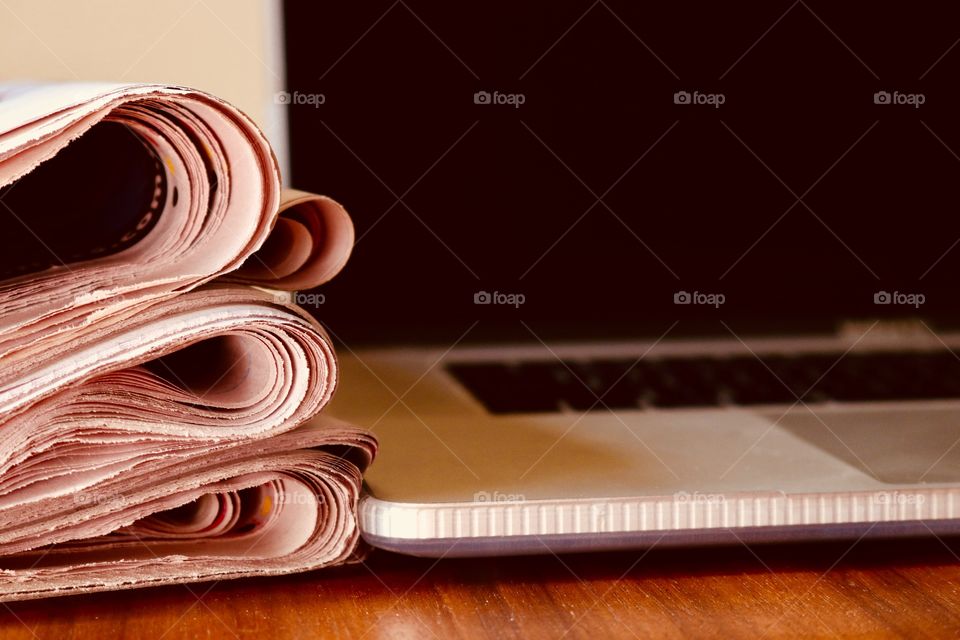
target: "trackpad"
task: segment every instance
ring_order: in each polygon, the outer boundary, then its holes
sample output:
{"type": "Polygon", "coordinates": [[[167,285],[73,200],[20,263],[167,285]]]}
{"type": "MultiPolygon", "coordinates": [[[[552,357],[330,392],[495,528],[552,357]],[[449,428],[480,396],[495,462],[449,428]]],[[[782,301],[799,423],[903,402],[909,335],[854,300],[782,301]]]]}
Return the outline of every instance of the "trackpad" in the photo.
{"type": "Polygon", "coordinates": [[[782,428],[885,483],[910,484],[960,481],[960,406],[949,408],[882,408],[859,410],[813,406],[809,408],[797,407],[778,423],[782,428]]]}

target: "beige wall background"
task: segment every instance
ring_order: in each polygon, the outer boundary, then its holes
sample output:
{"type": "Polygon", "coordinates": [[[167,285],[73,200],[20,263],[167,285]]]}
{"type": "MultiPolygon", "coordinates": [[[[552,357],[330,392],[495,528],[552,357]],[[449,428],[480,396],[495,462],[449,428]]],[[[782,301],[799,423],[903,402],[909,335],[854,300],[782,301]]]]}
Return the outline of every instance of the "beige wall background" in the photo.
{"type": "Polygon", "coordinates": [[[215,94],[241,108],[261,126],[270,139],[285,170],[287,163],[285,107],[274,102],[274,94],[284,88],[280,0],[0,0],[0,81],[23,80],[89,80],[169,83],[194,87],[215,94]]]}

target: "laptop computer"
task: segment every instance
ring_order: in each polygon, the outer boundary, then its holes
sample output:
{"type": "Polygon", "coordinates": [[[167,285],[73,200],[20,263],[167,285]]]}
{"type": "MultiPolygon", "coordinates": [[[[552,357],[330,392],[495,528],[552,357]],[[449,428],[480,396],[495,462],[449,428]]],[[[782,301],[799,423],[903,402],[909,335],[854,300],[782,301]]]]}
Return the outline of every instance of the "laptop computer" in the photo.
{"type": "Polygon", "coordinates": [[[383,450],[367,477],[361,514],[364,537],[375,546],[418,555],[473,555],[610,549],[633,546],[952,533],[960,520],[960,303],[960,216],[956,216],[960,139],[954,79],[960,62],[943,8],[933,5],[908,14],[871,5],[869,22],[856,7],[758,3],[755,7],[644,5],[608,2],[578,5],[485,3],[469,7],[388,3],[285,4],[287,88],[288,112],[293,184],[330,195],[346,205],[358,226],[355,253],[344,273],[315,298],[314,312],[338,342],[343,374],[331,412],[377,432],[383,450]]]}

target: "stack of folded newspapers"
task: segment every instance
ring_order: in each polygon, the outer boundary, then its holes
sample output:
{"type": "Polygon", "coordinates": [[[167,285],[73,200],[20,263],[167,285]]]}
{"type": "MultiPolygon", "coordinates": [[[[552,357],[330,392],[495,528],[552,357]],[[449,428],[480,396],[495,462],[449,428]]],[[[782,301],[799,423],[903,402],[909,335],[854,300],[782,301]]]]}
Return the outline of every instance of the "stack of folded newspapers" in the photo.
{"type": "Polygon", "coordinates": [[[291,304],[292,292],[320,285],[342,269],[353,243],[353,228],[345,211],[329,198],[281,190],[276,162],[266,139],[244,115],[220,100],[196,91],[168,86],[63,84],[0,86],[0,601],[128,587],[301,571],[346,561],[355,555],[358,539],[356,508],[363,469],[371,462],[377,446],[370,433],[319,414],[332,396],[338,375],[331,341],[312,316],[291,304]]]}

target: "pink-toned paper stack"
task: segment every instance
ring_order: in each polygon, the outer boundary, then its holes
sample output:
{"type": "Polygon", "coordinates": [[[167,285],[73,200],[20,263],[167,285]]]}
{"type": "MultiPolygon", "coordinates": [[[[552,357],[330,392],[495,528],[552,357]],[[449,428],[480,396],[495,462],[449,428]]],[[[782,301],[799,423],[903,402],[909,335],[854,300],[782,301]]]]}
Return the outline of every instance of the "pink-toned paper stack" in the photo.
{"type": "Polygon", "coordinates": [[[375,455],[376,443],[370,433],[321,415],[337,383],[337,364],[329,337],[311,316],[291,303],[291,292],[320,285],[341,270],[352,248],[353,229],[345,210],[327,197],[281,190],[276,163],[266,139],[242,113],[212,96],[183,88],[141,85],[59,84],[0,87],[0,601],[119,588],[301,571],[346,561],[354,554],[359,538],[356,511],[362,471],[375,455]]]}

